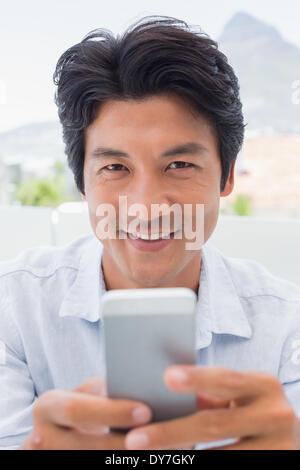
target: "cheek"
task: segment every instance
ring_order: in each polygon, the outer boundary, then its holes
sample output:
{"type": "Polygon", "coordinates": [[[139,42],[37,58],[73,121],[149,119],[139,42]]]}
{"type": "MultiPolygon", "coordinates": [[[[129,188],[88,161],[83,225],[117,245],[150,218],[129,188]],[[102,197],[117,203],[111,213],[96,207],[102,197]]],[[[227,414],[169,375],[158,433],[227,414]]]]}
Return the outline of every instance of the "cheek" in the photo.
{"type": "Polygon", "coordinates": [[[204,225],[205,241],[208,239],[213,232],[217,223],[219,212],[219,205],[220,201],[218,197],[215,200],[205,205],[204,212],[205,216],[204,217],[204,225]]]}
{"type": "Polygon", "coordinates": [[[96,214],[97,212],[97,208],[101,202],[101,198],[100,198],[98,193],[94,191],[87,191],[86,196],[87,194],[87,199],[89,214],[91,224],[94,230],[97,223],[97,218],[96,214]]]}
{"type": "Polygon", "coordinates": [[[218,219],[219,211],[220,197],[219,188],[217,185],[217,181],[210,181],[210,183],[206,183],[199,186],[195,192],[192,199],[193,207],[193,230],[199,232],[204,224],[204,242],[208,239],[214,230],[218,219]],[[202,204],[204,207],[197,209],[197,216],[196,213],[196,204],[202,204]],[[199,223],[202,226],[199,230],[199,223]]]}
{"type": "Polygon", "coordinates": [[[110,205],[116,207],[112,196],[112,192],[108,190],[105,186],[100,184],[96,177],[87,171],[85,174],[85,189],[86,199],[88,206],[90,220],[94,230],[96,225],[99,220],[99,215],[96,215],[99,210],[99,206],[102,204],[110,205]]]}
{"type": "Polygon", "coordinates": [[[100,208],[101,210],[101,205],[105,199],[103,199],[101,193],[100,195],[98,191],[90,191],[88,192],[87,193],[87,199],[89,215],[90,223],[93,230],[98,239],[99,239],[103,242],[102,237],[98,235],[100,235],[99,229],[99,225],[100,221],[106,217],[108,215],[105,213],[101,213],[100,208]]]}

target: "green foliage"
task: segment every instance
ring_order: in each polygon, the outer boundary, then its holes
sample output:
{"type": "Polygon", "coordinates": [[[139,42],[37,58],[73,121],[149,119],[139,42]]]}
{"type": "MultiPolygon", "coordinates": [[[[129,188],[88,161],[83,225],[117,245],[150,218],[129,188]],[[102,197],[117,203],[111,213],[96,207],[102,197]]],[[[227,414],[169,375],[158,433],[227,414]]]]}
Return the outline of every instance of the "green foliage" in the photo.
{"type": "Polygon", "coordinates": [[[54,176],[46,178],[32,178],[18,183],[15,195],[16,199],[20,201],[22,205],[39,206],[46,206],[55,207],[69,199],[65,195],[65,187],[64,166],[62,162],[56,161],[53,167],[54,176]]]}
{"type": "Polygon", "coordinates": [[[46,206],[55,207],[62,203],[65,200],[63,191],[59,181],[53,178],[45,178],[43,179],[33,178],[20,183],[19,184],[16,191],[16,197],[23,205],[40,206],[46,206]]]}
{"type": "Polygon", "coordinates": [[[250,196],[242,194],[239,194],[235,199],[232,205],[235,214],[241,216],[247,216],[251,215],[252,211],[252,200],[250,196]]]}
{"type": "Polygon", "coordinates": [[[220,209],[220,214],[227,215],[249,216],[253,214],[252,200],[251,197],[245,194],[238,194],[235,199],[232,203],[228,203],[224,208],[220,209]]]}

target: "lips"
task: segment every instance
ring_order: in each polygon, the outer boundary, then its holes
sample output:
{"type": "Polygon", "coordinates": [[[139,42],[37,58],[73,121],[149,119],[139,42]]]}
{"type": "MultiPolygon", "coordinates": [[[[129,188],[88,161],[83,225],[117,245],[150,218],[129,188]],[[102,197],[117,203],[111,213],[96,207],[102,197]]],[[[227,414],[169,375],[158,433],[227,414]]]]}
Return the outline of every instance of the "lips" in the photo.
{"type": "Polygon", "coordinates": [[[169,239],[174,237],[174,232],[166,233],[147,234],[137,233],[132,233],[126,232],[129,238],[134,239],[141,239],[145,241],[155,241],[165,239],[169,239]]]}
{"type": "Polygon", "coordinates": [[[141,252],[159,252],[166,247],[173,244],[174,243],[173,236],[174,235],[171,235],[167,238],[159,238],[155,240],[138,238],[137,237],[133,238],[129,233],[126,241],[137,250],[141,252]]]}
{"type": "Polygon", "coordinates": [[[128,238],[134,240],[152,241],[152,242],[160,240],[169,239],[173,239],[175,235],[182,231],[181,230],[181,229],[171,232],[162,232],[154,233],[150,232],[146,233],[136,232],[128,232],[125,230],[120,229],[119,234],[123,236],[119,238],[128,238]]]}

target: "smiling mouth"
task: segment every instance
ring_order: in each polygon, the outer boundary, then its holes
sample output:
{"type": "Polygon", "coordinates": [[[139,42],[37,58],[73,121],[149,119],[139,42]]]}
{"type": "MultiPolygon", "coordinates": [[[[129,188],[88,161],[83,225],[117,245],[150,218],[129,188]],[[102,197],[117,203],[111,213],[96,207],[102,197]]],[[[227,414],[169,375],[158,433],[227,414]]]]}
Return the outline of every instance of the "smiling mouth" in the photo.
{"type": "Polygon", "coordinates": [[[154,242],[155,241],[174,238],[174,234],[178,232],[179,231],[174,232],[164,233],[163,232],[154,234],[147,234],[137,233],[139,232],[133,233],[127,232],[120,230],[123,234],[126,234],[128,238],[133,239],[140,239],[144,241],[154,242]]]}

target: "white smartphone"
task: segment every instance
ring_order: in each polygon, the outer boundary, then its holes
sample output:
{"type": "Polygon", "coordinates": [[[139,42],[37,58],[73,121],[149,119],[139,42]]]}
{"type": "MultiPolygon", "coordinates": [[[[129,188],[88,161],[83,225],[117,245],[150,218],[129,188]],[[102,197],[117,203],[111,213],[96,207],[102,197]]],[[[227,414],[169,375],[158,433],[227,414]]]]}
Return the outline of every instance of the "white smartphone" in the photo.
{"type": "MultiPolygon", "coordinates": [[[[171,390],[165,385],[163,378],[164,371],[171,365],[196,365],[195,332],[197,295],[189,288],[147,288],[145,289],[132,289],[112,290],[105,293],[102,297],[101,302],[104,330],[104,347],[106,370],[107,395],[111,398],[123,398],[136,400],[146,403],[152,410],[153,415],[152,422],[168,420],[196,412],[196,395],[179,393],[171,390]]],[[[128,432],[129,429],[110,429],[119,432],[128,432]]]]}

